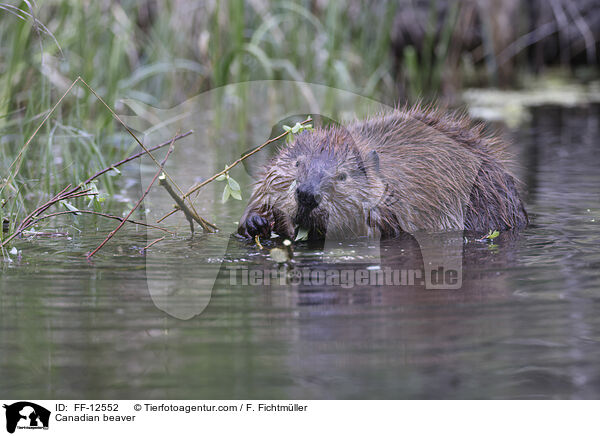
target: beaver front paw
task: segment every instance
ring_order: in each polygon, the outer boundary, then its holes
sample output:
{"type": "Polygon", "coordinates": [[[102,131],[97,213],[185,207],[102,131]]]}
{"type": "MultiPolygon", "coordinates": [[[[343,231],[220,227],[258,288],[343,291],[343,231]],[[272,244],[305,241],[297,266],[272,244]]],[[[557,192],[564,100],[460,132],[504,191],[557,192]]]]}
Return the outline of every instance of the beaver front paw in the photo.
{"type": "Polygon", "coordinates": [[[241,230],[240,234],[253,238],[257,236],[268,240],[271,236],[272,225],[267,218],[256,213],[253,213],[248,215],[248,216],[243,224],[244,229],[243,233],[241,230]]]}

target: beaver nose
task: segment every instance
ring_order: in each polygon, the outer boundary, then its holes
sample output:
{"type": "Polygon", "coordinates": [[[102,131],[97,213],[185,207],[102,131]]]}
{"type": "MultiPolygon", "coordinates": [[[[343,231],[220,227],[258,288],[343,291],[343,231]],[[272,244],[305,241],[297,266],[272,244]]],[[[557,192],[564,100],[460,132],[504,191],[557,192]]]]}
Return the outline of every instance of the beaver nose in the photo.
{"type": "Polygon", "coordinates": [[[321,195],[314,192],[314,190],[309,187],[302,187],[302,186],[296,189],[296,193],[299,204],[306,208],[310,210],[316,208],[321,200],[321,195]]]}

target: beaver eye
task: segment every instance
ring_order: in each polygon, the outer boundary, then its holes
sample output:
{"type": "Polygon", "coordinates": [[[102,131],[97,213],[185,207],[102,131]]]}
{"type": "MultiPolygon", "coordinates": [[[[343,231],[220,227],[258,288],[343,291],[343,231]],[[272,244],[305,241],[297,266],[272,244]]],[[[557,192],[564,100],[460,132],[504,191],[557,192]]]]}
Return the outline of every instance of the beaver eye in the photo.
{"type": "Polygon", "coordinates": [[[336,179],[339,181],[343,181],[347,179],[347,173],[343,172],[336,176],[336,179]]]}
{"type": "Polygon", "coordinates": [[[298,162],[297,160],[295,166],[298,167],[299,167],[300,163],[299,159],[298,162]]]}

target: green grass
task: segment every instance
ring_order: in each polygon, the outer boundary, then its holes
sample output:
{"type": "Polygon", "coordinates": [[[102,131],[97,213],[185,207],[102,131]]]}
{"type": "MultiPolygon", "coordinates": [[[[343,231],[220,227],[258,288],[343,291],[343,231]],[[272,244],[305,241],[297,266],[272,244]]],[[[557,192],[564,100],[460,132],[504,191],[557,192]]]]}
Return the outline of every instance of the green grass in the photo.
{"type": "Polygon", "coordinates": [[[442,84],[442,74],[444,70],[449,68],[448,57],[452,36],[456,26],[460,6],[457,2],[450,5],[448,14],[444,17],[439,38],[435,39],[436,29],[439,19],[436,6],[436,2],[432,2],[429,11],[429,22],[425,34],[421,53],[417,53],[415,47],[409,46],[404,48],[402,69],[409,97],[414,100],[421,98],[431,92],[439,90],[442,84]]]}
{"type": "MultiPolygon", "coordinates": [[[[496,56],[504,49],[494,22],[504,3],[494,3],[491,9],[477,8],[467,2],[446,2],[447,8],[438,9],[444,0],[432,0],[428,3],[362,0],[329,1],[239,0],[198,2],[193,0],[131,0],[111,1],[48,0],[36,3],[29,0],[0,3],[0,222],[9,219],[11,230],[33,207],[69,183],[77,185],[90,174],[130,154],[138,146],[90,91],[77,84],[27,146],[23,148],[50,110],[79,75],[118,113],[129,111],[118,101],[128,97],[159,108],[170,108],[202,92],[232,83],[264,79],[305,81],[351,91],[390,104],[398,103],[399,94],[409,100],[429,100],[446,95],[453,99],[462,85],[493,83],[500,74],[496,56]],[[428,13],[422,38],[415,46],[405,45],[401,56],[394,60],[391,37],[397,12],[423,10],[428,13]],[[472,52],[462,53],[460,34],[472,24],[470,12],[478,15],[484,43],[472,52]],[[22,165],[10,166],[24,149],[22,165]]],[[[118,176],[111,174],[99,179],[99,188],[110,197],[119,187],[118,176]]],[[[241,108],[232,127],[243,137],[252,111],[241,108]]],[[[519,31],[519,21],[510,30],[519,31]]]]}
{"type": "MultiPolygon", "coordinates": [[[[47,113],[77,76],[81,76],[117,111],[126,109],[118,107],[118,99],[130,97],[158,107],[170,107],[208,89],[239,81],[273,79],[299,80],[330,85],[384,100],[394,94],[394,83],[390,72],[389,37],[395,2],[372,3],[353,12],[344,4],[330,2],[323,8],[313,8],[312,2],[260,1],[249,3],[238,0],[225,2],[163,1],[154,2],[49,0],[36,5],[27,1],[0,4],[0,179],[0,216],[9,218],[12,228],[31,207],[69,183],[78,184],[89,174],[125,156],[135,147],[132,140],[94,96],[80,86],[71,92],[37,134],[25,152],[20,169],[9,172],[10,165],[47,113]]],[[[110,194],[115,188],[111,176],[101,179],[102,190],[110,194]]]]}

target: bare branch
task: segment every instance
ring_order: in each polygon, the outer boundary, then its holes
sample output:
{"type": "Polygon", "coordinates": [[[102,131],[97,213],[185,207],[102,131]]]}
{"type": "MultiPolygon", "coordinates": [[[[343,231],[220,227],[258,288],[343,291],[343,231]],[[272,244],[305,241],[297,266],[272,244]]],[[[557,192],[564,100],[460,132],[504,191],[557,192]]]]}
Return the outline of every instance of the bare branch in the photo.
{"type": "MultiPolygon", "coordinates": [[[[174,146],[175,137],[172,138],[171,144],[163,160],[159,165],[159,169],[156,173],[148,186],[140,198],[134,206],[130,211],[125,218],[127,220],[139,206],[147,195],[152,186],[160,174],[163,173],[163,169],[166,162],[173,150],[174,146]]],[[[114,230],[110,232],[106,238],[102,242],[102,243],[91,252],[86,255],[88,260],[96,254],[121,228],[124,225],[125,221],[122,221],[114,230]]]]}

